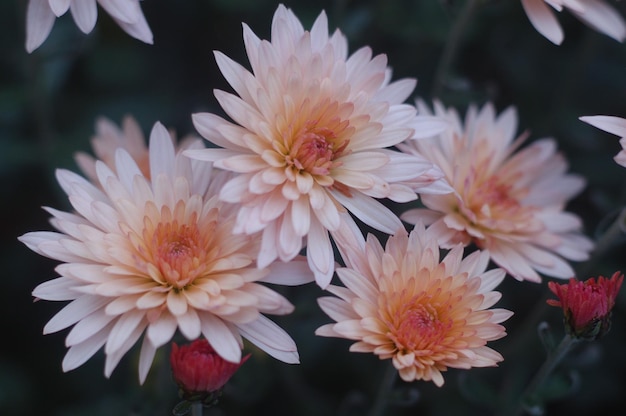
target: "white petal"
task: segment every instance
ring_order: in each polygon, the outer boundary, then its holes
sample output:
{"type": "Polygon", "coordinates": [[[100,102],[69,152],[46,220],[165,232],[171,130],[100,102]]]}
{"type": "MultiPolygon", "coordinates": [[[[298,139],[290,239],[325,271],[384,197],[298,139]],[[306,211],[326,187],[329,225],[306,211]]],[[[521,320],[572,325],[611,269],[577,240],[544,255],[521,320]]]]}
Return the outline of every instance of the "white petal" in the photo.
{"type": "Polygon", "coordinates": [[[54,24],[56,17],[49,5],[47,0],[30,0],[27,7],[26,24],[26,44],[25,46],[28,53],[30,53],[39,47],[46,39],[50,33],[54,24]]]}
{"type": "Polygon", "coordinates": [[[293,364],[299,363],[299,358],[295,343],[288,334],[277,325],[264,316],[260,316],[256,321],[249,323],[237,325],[242,335],[258,347],[266,352],[271,356],[286,363],[293,364]]]}
{"type": "Polygon", "coordinates": [[[580,120],[600,129],[612,134],[616,135],[620,137],[626,137],[626,119],[618,117],[598,115],[599,116],[588,116],[580,117],[580,120]]]}
{"type": "Polygon", "coordinates": [[[354,190],[349,198],[342,193],[335,191],[331,191],[333,196],[343,205],[359,219],[368,225],[380,231],[390,234],[394,234],[397,229],[402,228],[402,224],[398,218],[394,213],[379,202],[374,199],[354,190]]]}
{"type": "Polygon", "coordinates": [[[82,32],[86,34],[91,32],[95,26],[97,18],[97,9],[96,2],[92,0],[84,0],[80,1],[71,1],[71,12],[76,24],[82,32]]]}
{"type": "Polygon", "coordinates": [[[147,337],[144,337],[140,353],[139,366],[138,370],[139,372],[139,381],[141,385],[145,382],[148,373],[150,369],[156,353],[156,347],[149,341],[147,337]]]}
{"type": "Polygon", "coordinates": [[[228,326],[219,318],[208,312],[200,312],[199,316],[201,321],[202,333],[214,349],[221,357],[230,362],[237,363],[241,362],[241,347],[228,326]]]}
{"type": "Polygon", "coordinates": [[[290,286],[296,286],[312,282],[314,280],[314,276],[304,258],[300,257],[297,257],[288,262],[274,262],[269,266],[270,271],[266,276],[259,280],[262,282],[290,286]]]}

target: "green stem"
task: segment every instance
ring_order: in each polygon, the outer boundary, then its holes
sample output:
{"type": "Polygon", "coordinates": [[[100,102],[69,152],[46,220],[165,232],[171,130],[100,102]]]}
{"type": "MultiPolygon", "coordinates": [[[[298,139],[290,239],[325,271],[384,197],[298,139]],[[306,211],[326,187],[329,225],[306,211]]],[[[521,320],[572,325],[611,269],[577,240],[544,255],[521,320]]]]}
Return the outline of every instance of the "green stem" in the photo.
{"type": "Polygon", "coordinates": [[[441,92],[444,83],[459,46],[466,27],[472,16],[473,12],[477,5],[479,0],[467,0],[463,8],[454,22],[447,40],[436,70],[431,93],[433,98],[437,98],[441,92]]]}
{"type": "Polygon", "coordinates": [[[570,349],[578,340],[566,334],[554,351],[546,358],[546,360],[535,375],[524,391],[518,403],[517,408],[514,415],[522,415],[525,408],[525,404],[530,400],[532,401],[534,397],[545,381],[555,368],[562,360],[570,349]]]}
{"type": "Polygon", "coordinates": [[[397,375],[397,371],[395,367],[390,362],[386,369],[382,379],[373,407],[367,416],[380,416],[384,415],[397,375]]]}
{"type": "Polygon", "coordinates": [[[202,416],[203,414],[203,406],[202,402],[198,401],[194,401],[191,406],[191,415],[194,416],[202,416]]]}
{"type": "MultiPolygon", "coordinates": [[[[597,241],[594,249],[592,253],[592,258],[594,262],[603,257],[605,253],[613,247],[617,239],[626,233],[626,207],[620,211],[620,212],[615,220],[597,241]]],[[[578,276],[586,279],[587,269],[593,266],[592,262],[588,261],[584,270],[579,271],[578,276]]]]}

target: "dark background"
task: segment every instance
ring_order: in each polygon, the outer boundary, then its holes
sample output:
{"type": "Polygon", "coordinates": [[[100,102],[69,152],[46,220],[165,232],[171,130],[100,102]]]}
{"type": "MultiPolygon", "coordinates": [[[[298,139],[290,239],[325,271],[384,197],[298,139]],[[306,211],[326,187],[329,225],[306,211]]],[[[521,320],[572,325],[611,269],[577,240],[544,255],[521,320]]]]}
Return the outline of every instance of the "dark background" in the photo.
{"type": "MultiPolygon", "coordinates": [[[[211,92],[215,88],[230,90],[216,66],[211,51],[220,50],[247,67],[240,22],[245,22],[262,38],[268,38],[272,15],[278,3],[268,0],[146,0],[141,3],[156,43],[148,46],[127,36],[100,7],[97,28],[87,37],[78,31],[69,13],[57,20],[49,39],[31,55],[24,50],[25,0],[0,1],[0,202],[1,239],[0,314],[4,327],[0,349],[0,415],[168,415],[178,399],[167,361],[168,348],[162,348],[144,386],[137,384],[137,349],[130,351],[109,379],[104,378],[102,352],[71,373],[61,373],[65,332],[42,336],[43,325],[63,306],[52,302],[34,302],[30,292],[38,284],[54,277],[55,262],[42,258],[18,243],[16,237],[29,231],[51,229],[41,205],[70,209],[53,176],[57,167],[77,169],[72,156],[78,150],[88,151],[96,117],[103,115],[119,123],[125,114],[135,115],[146,133],[157,119],[182,135],[193,132],[190,114],[201,111],[221,112],[211,92]]],[[[626,117],[626,46],[593,31],[565,12],[559,15],[566,37],[562,46],[556,47],[533,30],[518,1],[481,1],[469,21],[443,85],[435,85],[436,73],[449,33],[465,2],[452,0],[286,1],[308,29],[321,10],[326,9],[332,30],[338,26],[349,38],[350,52],[369,44],[376,54],[387,53],[395,78],[418,77],[417,95],[431,100],[433,90],[448,105],[455,105],[463,112],[468,104],[493,101],[499,110],[515,104],[520,114],[520,132],[529,129],[531,140],[552,135],[570,162],[571,171],[585,176],[589,186],[567,208],[584,218],[586,233],[596,239],[624,205],[626,170],[611,159],[620,149],[617,139],[577,120],[579,116],[605,114],[626,117]]],[[[348,353],[348,340],[314,337],[315,328],[330,321],[318,308],[315,299],[323,293],[314,285],[282,290],[296,306],[295,314],[277,320],[294,338],[300,349],[301,366],[286,365],[248,347],[253,355],[229,384],[214,415],[362,415],[370,408],[387,364],[370,355],[348,353]]],[[[563,335],[560,309],[544,307],[548,285],[518,282],[508,277],[499,289],[504,295],[499,305],[516,313],[505,325],[510,336],[491,345],[506,357],[500,368],[445,372],[446,384],[441,389],[428,382],[398,383],[388,415],[468,415],[507,414],[507,407],[545,357],[535,328],[540,319],[548,321],[557,340],[563,335]]],[[[580,344],[567,358],[549,385],[547,414],[614,415],[626,408],[625,310],[626,290],[619,296],[610,333],[599,342],[580,344]]],[[[607,252],[578,267],[580,278],[610,274],[625,267],[623,238],[607,252]]],[[[625,2],[610,2],[626,15],[625,2]]]]}

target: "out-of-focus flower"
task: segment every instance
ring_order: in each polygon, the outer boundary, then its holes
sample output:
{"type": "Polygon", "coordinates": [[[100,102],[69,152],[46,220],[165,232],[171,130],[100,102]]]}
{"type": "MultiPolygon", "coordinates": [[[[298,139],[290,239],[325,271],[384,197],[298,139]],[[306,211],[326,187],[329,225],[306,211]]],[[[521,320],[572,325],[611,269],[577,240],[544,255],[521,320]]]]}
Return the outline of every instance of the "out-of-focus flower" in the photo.
{"type": "Polygon", "coordinates": [[[126,116],[123,120],[121,128],[110,120],[104,117],[100,118],[96,121],[95,129],[96,133],[91,140],[91,145],[96,158],[84,152],[78,152],[75,157],[77,164],[92,183],[97,183],[98,179],[96,168],[96,162],[99,160],[103,162],[111,169],[115,169],[115,154],[119,148],[123,148],[132,158],[138,166],[144,177],[150,178],[149,152],[145,137],[137,121],[132,116],[126,116]]]}
{"type": "Polygon", "coordinates": [[[550,299],[546,302],[550,305],[563,308],[565,327],[567,332],[571,337],[589,340],[598,339],[609,331],[611,323],[611,312],[615,304],[615,300],[623,281],[624,277],[620,272],[615,272],[609,280],[601,275],[598,279],[590,278],[585,281],[579,281],[573,278],[566,284],[548,283],[549,289],[557,296],[558,300],[550,299]]]}
{"type": "Polygon", "coordinates": [[[502,269],[486,270],[489,260],[488,252],[476,251],[463,259],[463,249],[460,245],[451,250],[441,262],[436,233],[418,224],[409,235],[402,229],[388,239],[385,250],[374,236],[369,235],[364,249],[343,247],[352,254],[347,257],[348,268],[338,268],[337,273],[345,287],[330,285],[327,290],[337,296],[319,298],[319,306],[337,323],[327,324],[317,329],[316,335],[345,338],[358,341],[350,346],[350,351],[373,353],[381,359],[391,358],[403,381],[432,380],[438,387],[444,384],[442,372],[449,368],[464,368],[494,366],[503,359],[499,353],[486,346],[487,342],[501,338],[506,335],[504,327],[499,324],[511,316],[512,312],[502,309],[488,309],[500,299],[500,293],[492,290],[504,279],[505,273],[502,269]]]}
{"type": "MultiPolygon", "coordinates": [[[[388,198],[399,203],[417,198],[410,182],[436,170],[431,163],[418,156],[411,156],[385,149],[413,136],[427,135],[443,128],[443,124],[432,118],[416,118],[415,107],[403,103],[414,89],[415,80],[405,79],[390,84],[391,74],[384,54],[373,57],[371,48],[365,47],[348,57],[346,37],[337,30],[329,37],[327,16],[322,12],[307,32],[292,11],[280,5],[273,16],[271,41],[260,40],[245,24],[243,34],[252,73],[219,52],[215,54],[219,68],[238,95],[216,90],[215,96],[235,124],[211,114],[195,114],[193,118],[196,128],[203,137],[224,148],[187,152],[190,157],[215,162],[216,167],[239,173],[238,177],[226,184],[220,195],[222,200],[242,205],[237,218],[236,233],[263,232],[263,242],[258,264],[262,267],[278,258],[288,262],[307,244],[307,258],[320,286],[325,287],[333,275],[333,251],[328,233],[338,230],[342,221],[353,221],[346,209],[371,227],[392,234],[401,224],[398,217],[374,198],[388,198]]],[[[437,176],[424,176],[423,190],[442,176],[439,171],[437,176]]]]}
{"type": "MultiPolygon", "coordinates": [[[[261,313],[288,314],[294,307],[282,296],[262,285],[258,281],[295,284],[314,280],[304,260],[276,264],[262,270],[254,265],[260,243],[260,236],[232,235],[235,216],[231,207],[224,206],[215,195],[230,174],[226,172],[213,172],[210,164],[192,160],[182,155],[183,149],[176,150],[170,133],[158,122],[151,132],[149,150],[149,179],[145,176],[132,156],[122,147],[116,151],[112,168],[100,160],[95,163],[97,186],[78,175],[64,170],[57,171],[57,178],[76,212],[71,213],[45,208],[52,216],[51,222],[58,232],[31,232],[19,239],[37,253],[64,262],[55,269],[60,277],[38,285],[32,293],[37,298],[54,301],[71,301],[44,327],[44,333],[52,333],[73,326],[66,339],[69,349],[63,361],[64,372],[80,366],[103,346],[106,355],[105,376],[109,376],[122,357],[144,334],[139,365],[140,382],[144,382],[157,348],[167,343],[178,329],[188,339],[193,340],[203,335],[221,357],[233,363],[240,363],[243,336],[276,358],[293,364],[299,360],[294,340],[261,313]]],[[[202,142],[197,140],[186,148],[202,148],[202,142]]]]}
{"type": "Polygon", "coordinates": [[[214,350],[205,338],[200,338],[189,344],[180,346],[173,342],[170,357],[170,361],[173,377],[180,389],[182,398],[188,400],[202,400],[206,396],[211,397],[214,393],[219,392],[240,367],[250,356],[249,354],[242,358],[240,362],[234,363],[225,360],[218,354],[214,350]]]}
{"type": "MultiPolygon", "coordinates": [[[[411,209],[400,217],[410,223],[425,222],[437,231],[441,245],[448,249],[459,243],[467,245],[473,242],[482,249],[488,249],[493,261],[518,280],[541,281],[537,272],[560,278],[568,278],[574,275],[572,268],[563,258],[579,261],[587,259],[593,243],[580,233],[581,221],[576,215],[564,211],[564,205],[583,188],[584,180],[580,177],[566,173],[567,163],[563,156],[556,152],[556,142],[551,139],[539,140],[516,152],[525,139],[525,134],[514,140],[518,117],[511,107],[497,117],[493,105],[487,104],[479,111],[473,106],[468,109],[464,126],[454,109],[447,110],[439,103],[435,103],[435,114],[448,118],[451,128],[444,133],[432,138],[406,142],[397,146],[406,152],[422,154],[441,168],[456,193],[444,195],[423,195],[422,202],[428,209],[411,209]]],[[[425,113],[431,111],[420,102],[419,109],[425,113]]]]}
{"type": "Polygon", "coordinates": [[[145,19],[138,0],[29,0],[26,19],[26,49],[29,53],[35,50],[45,41],[52,29],[56,18],[70,10],[76,24],[83,33],[90,33],[94,28],[97,18],[97,3],[101,6],[116,22],[123,30],[131,36],[146,43],[153,44],[153,35],[145,19]]]}
{"type": "Polygon", "coordinates": [[[603,0],[521,0],[524,9],[530,21],[537,31],[553,43],[558,45],[562,43],[564,37],[562,29],[558,21],[553,12],[548,5],[559,12],[566,8],[580,20],[592,28],[611,37],[616,40],[622,42],[626,37],[626,23],[619,13],[611,6],[603,0]]]}
{"type": "Polygon", "coordinates": [[[626,119],[618,117],[598,115],[600,116],[588,116],[580,117],[580,120],[600,129],[620,137],[620,145],[622,146],[622,150],[613,159],[620,165],[626,167],[626,119]]]}

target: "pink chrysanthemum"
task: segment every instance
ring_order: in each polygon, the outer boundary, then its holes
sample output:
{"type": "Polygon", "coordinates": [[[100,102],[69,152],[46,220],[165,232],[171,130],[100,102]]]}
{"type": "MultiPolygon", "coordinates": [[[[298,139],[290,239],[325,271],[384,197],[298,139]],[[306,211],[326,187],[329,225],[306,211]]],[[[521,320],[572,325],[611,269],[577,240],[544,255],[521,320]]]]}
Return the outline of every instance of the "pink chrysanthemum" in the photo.
{"type": "MultiPolygon", "coordinates": [[[[435,113],[448,119],[451,127],[445,133],[433,138],[406,142],[398,147],[409,153],[418,152],[439,166],[456,192],[445,195],[423,195],[422,201],[427,209],[413,209],[404,213],[401,218],[410,223],[421,221],[428,224],[438,232],[442,247],[450,248],[459,243],[467,244],[474,243],[483,249],[488,249],[493,261],[519,280],[541,281],[538,272],[560,278],[568,278],[574,275],[572,268],[563,258],[578,261],[586,260],[593,243],[580,232],[582,224],[576,215],[564,211],[565,203],[582,189],[585,181],[580,177],[566,173],[567,164],[563,156],[556,152],[556,142],[551,139],[538,140],[518,151],[527,135],[514,139],[517,123],[516,111],[510,108],[497,116],[492,105],[487,103],[479,112],[474,106],[469,108],[464,125],[454,110],[447,110],[439,103],[435,103],[435,113]]],[[[430,110],[420,102],[420,110],[427,114],[430,110]]]]}
{"type": "Polygon", "coordinates": [[[546,302],[552,306],[561,307],[563,311],[566,330],[573,337],[591,340],[600,338],[610,329],[611,321],[611,312],[615,304],[615,300],[617,296],[624,279],[624,275],[616,271],[610,279],[600,276],[597,280],[593,277],[581,282],[573,278],[566,284],[548,283],[549,289],[557,296],[558,300],[550,299],[546,302]]]}
{"type": "Polygon", "coordinates": [[[506,336],[504,327],[499,324],[511,316],[512,312],[502,309],[489,309],[500,299],[500,292],[491,291],[504,279],[505,273],[501,268],[485,271],[489,261],[489,253],[476,251],[463,259],[463,246],[454,247],[440,262],[440,253],[436,234],[418,224],[408,236],[403,229],[389,239],[384,249],[373,235],[369,235],[364,249],[343,247],[351,255],[345,256],[349,267],[337,269],[337,273],[346,288],[330,285],[327,290],[337,296],[319,298],[319,306],[336,322],[318,328],[316,335],[345,338],[358,341],[350,346],[350,351],[373,353],[384,359],[391,358],[403,381],[432,380],[438,387],[444,384],[442,372],[449,368],[464,368],[494,366],[503,359],[499,353],[486,346],[487,342],[506,336]]]}
{"type": "Polygon", "coordinates": [[[346,209],[370,226],[391,234],[401,225],[398,217],[373,198],[387,198],[401,203],[415,199],[414,179],[424,177],[420,188],[423,192],[442,175],[429,162],[420,157],[385,149],[413,136],[426,135],[442,128],[442,123],[432,118],[416,118],[415,107],[403,103],[414,89],[415,80],[406,79],[391,83],[386,57],[381,54],[373,58],[371,48],[364,47],[348,57],[346,37],[338,31],[329,37],[326,15],[322,12],[307,32],[292,12],[280,4],[273,18],[271,41],[261,40],[244,24],[244,39],[252,73],[217,51],[215,55],[219,68],[239,96],[216,90],[215,97],[237,125],[211,114],[194,114],[193,121],[201,136],[225,149],[206,149],[187,153],[190,157],[216,162],[214,166],[241,174],[226,185],[220,195],[223,200],[241,205],[235,232],[244,233],[263,231],[263,242],[258,264],[262,267],[277,258],[288,262],[307,244],[307,258],[320,286],[326,286],[333,274],[333,252],[328,233],[336,232],[342,222],[353,221],[346,209]]]}
{"type": "Polygon", "coordinates": [[[620,137],[620,145],[622,146],[622,150],[613,159],[620,165],[626,167],[626,119],[612,116],[604,116],[600,115],[598,116],[590,116],[580,117],[580,120],[585,122],[595,127],[620,137]]]}
{"type": "Polygon", "coordinates": [[[558,45],[562,42],[564,37],[562,29],[558,21],[553,12],[548,5],[559,12],[566,8],[580,20],[592,28],[613,38],[621,42],[626,38],[626,23],[619,13],[611,6],[603,0],[521,0],[524,9],[530,21],[537,31],[553,43],[558,45]]]}
{"type": "MultiPolygon", "coordinates": [[[[44,333],[52,333],[73,326],[66,339],[69,349],[63,361],[64,372],[81,365],[103,347],[106,355],[105,376],[109,376],[123,356],[144,333],[139,366],[140,382],[145,380],[157,348],[167,343],[178,329],[190,341],[203,335],[219,355],[231,362],[240,363],[243,336],[276,358],[291,363],[299,361],[296,346],[286,333],[261,313],[288,314],[294,308],[285,298],[257,282],[261,281],[294,284],[311,281],[313,277],[304,261],[274,264],[272,269],[259,269],[254,264],[259,248],[260,236],[232,235],[235,218],[232,208],[223,206],[215,194],[225,181],[225,172],[214,174],[210,164],[191,160],[175,150],[171,135],[158,122],[150,134],[148,179],[131,155],[123,147],[117,150],[111,167],[99,160],[95,164],[98,186],[64,169],[57,172],[57,178],[76,212],[71,214],[46,207],[58,232],[31,232],[19,239],[37,253],[64,262],[55,269],[60,277],[38,285],[32,293],[36,298],[53,301],[71,301],[44,327],[44,333]]],[[[190,144],[191,148],[203,147],[200,140],[190,144]]]]}
{"type": "Polygon", "coordinates": [[[101,6],[116,22],[123,30],[131,36],[146,43],[153,44],[153,35],[145,19],[138,0],[29,0],[26,21],[26,49],[29,53],[35,50],[45,41],[52,29],[56,18],[64,14],[69,10],[76,24],[83,33],[90,33],[94,28],[97,18],[97,3],[101,6]]]}

